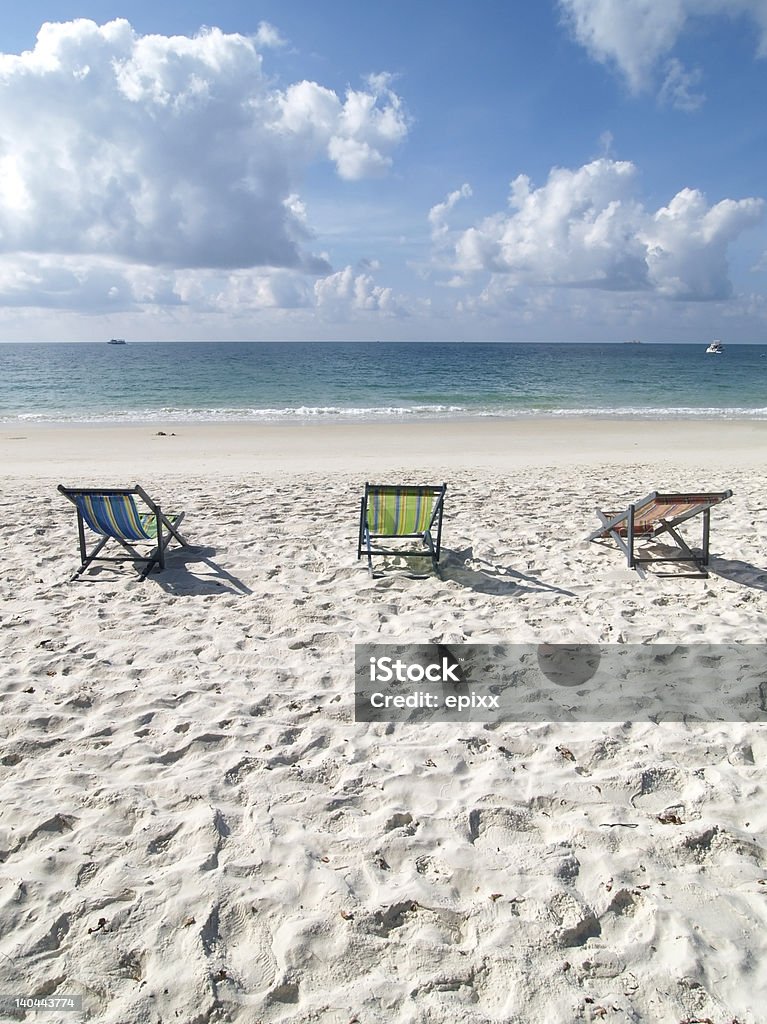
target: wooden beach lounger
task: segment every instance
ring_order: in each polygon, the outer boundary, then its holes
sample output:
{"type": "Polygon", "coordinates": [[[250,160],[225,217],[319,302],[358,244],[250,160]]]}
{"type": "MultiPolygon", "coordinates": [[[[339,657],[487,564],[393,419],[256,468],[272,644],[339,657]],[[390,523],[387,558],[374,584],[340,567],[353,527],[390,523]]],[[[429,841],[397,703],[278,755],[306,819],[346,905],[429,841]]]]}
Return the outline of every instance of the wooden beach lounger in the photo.
{"type": "Polygon", "coordinates": [[[373,576],[372,556],[399,555],[409,557],[423,557],[431,559],[435,571],[439,572],[438,565],[440,555],[443,508],[447,485],[419,486],[380,485],[366,483],[361,503],[358,549],[358,560],[366,552],[369,572],[373,576]],[[423,550],[394,549],[379,547],[374,541],[393,539],[421,539],[423,550]]]}
{"type": "Polygon", "coordinates": [[[77,510],[77,520],[81,565],[71,580],[75,579],[94,561],[130,561],[146,564],[139,577],[142,581],[156,565],[160,571],[165,567],[165,551],[173,537],[185,547],[188,543],[177,530],[185,513],[164,515],[159,505],[138,485],[133,488],[69,488],[59,485],[58,490],[74,504],[77,510]],[[112,557],[102,556],[100,552],[110,540],[115,540],[130,553],[126,556],[112,557]],[[85,525],[102,538],[89,553],[86,549],[85,525]],[[137,543],[151,543],[156,545],[148,556],[139,555],[132,546],[137,543]],[[149,512],[140,512],[135,500],[137,495],[147,507],[149,512]]]}
{"type": "Polygon", "coordinates": [[[612,537],[627,556],[628,566],[643,575],[642,564],[654,562],[684,562],[693,563],[699,571],[693,575],[708,576],[710,519],[711,508],[732,496],[731,489],[722,492],[692,493],[667,493],[653,492],[640,501],[629,505],[627,510],[620,512],[606,512],[596,509],[596,513],[602,524],[601,528],[590,535],[588,539],[594,541],[612,537]],[[669,534],[677,544],[676,554],[660,557],[640,556],[635,553],[635,542],[638,538],[647,539],[655,538],[663,534],[669,534]],[[676,527],[698,515],[702,515],[703,528],[701,554],[695,554],[677,531],[676,527]]]}

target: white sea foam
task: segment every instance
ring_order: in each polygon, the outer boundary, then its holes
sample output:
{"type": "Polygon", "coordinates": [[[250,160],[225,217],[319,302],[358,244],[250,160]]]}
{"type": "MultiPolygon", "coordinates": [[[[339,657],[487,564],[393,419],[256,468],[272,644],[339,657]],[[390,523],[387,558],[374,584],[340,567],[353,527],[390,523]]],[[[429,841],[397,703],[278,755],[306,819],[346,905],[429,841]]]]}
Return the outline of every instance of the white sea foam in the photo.
{"type": "Polygon", "coordinates": [[[305,406],[274,408],[186,408],[130,409],[114,411],[74,410],[52,410],[44,412],[24,412],[0,416],[0,424],[33,423],[112,424],[210,422],[286,422],[414,420],[454,418],[520,418],[541,417],[564,418],[571,417],[635,419],[733,419],[767,420],[767,407],[750,408],[746,407],[583,407],[551,408],[530,406],[523,409],[498,406],[433,405],[382,406],[305,406]]]}
{"type": "Polygon", "coordinates": [[[0,417],[0,422],[10,423],[15,422],[127,423],[156,422],[261,422],[363,419],[373,420],[411,418],[425,418],[473,415],[470,410],[462,406],[425,405],[421,406],[352,407],[326,406],[319,407],[307,406],[276,408],[171,408],[106,411],[80,410],[20,413],[15,416],[0,417]]]}

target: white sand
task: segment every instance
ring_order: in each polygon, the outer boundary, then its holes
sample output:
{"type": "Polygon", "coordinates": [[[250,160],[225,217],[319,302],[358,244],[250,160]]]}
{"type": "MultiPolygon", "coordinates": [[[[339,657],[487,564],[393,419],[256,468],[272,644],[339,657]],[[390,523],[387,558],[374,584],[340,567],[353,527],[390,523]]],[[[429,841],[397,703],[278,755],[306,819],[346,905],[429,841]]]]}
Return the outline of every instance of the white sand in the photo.
{"type": "MultiPolygon", "coordinates": [[[[767,468],[764,424],[640,424],[545,422],[300,428],[190,427],[87,429],[5,429],[0,436],[2,548],[0,627],[0,993],[81,995],[92,1020],[108,1022],[499,1022],[561,1024],[594,1020],[760,1024],[767,1004],[767,878],[764,726],[744,723],[367,726],[353,723],[353,644],[362,641],[711,643],[767,641],[767,468]],[[713,512],[711,579],[636,578],[617,551],[585,542],[596,503],[611,507],[662,487],[733,489],[734,497],[713,512]],[[137,479],[168,508],[184,508],[192,551],[173,548],[166,571],[139,585],[131,567],[105,567],[70,585],[77,559],[73,509],[55,490],[55,483],[130,484],[137,479]],[[370,580],[355,556],[359,496],[366,476],[448,483],[443,578],[370,580]]],[[[53,1012],[44,1021],[81,1019],[53,1012]]]]}
{"type": "MultiPolygon", "coordinates": [[[[0,427],[0,464],[8,475],[32,476],[64,475],[71,479],[114,474],[145,479],[149,474],[165,478],[171,471],[195,477],[258,473],[268,470],[350,470],[375,477],[388,470],[431,471],[484,468],[503,472],[512,467],[630,465],[640,463],[659,469],[686,466],[752,467],[765,464],[767,445],[767,421],[647,421],[543,418],[505,419],[483,419],[379,424],[319,422],[307,425],[227,424],[177,424],[61,427],[34,424],[0,427]]],[[[620,485],[622,470],[610,478],[610,485],[620,485]]]]}

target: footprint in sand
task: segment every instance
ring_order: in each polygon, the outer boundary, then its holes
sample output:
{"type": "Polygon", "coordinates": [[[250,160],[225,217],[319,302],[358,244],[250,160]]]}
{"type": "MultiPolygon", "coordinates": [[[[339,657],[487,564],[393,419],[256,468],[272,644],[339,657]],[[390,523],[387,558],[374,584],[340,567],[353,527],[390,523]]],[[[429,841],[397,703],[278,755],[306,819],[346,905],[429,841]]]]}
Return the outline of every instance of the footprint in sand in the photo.
{"type": "Polygon", "coordinates": [[[242,903],[223,908],[215,908],[209,919],[204,945],[208,954],[223,962],[229,978],[245,993],[252,994],[267,991],[274,983],[277,972],[277,965],[272,949],[272,937],[268,926],[260,920],[257,911],[242,903]]]}

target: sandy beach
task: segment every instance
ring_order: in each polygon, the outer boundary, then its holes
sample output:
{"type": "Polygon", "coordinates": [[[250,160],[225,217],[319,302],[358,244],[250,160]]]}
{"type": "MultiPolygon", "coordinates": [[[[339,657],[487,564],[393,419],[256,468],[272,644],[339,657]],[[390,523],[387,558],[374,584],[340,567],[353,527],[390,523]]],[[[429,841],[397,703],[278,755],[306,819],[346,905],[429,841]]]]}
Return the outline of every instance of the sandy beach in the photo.
{"type": "Polygon", "coordinates": [[[390,422],[316,422],[288,424],[224,423],[182,423],[131,425],[48,425],[28,423],[0,427],[0,458],[6,474],[24,476],[70,475],[72,480],[99,473],[146,477],[149,472],[163,479],[174,472],[198,476],[287,471],[347,470],[374,475],[399,470],[421,479],[421,471],[452,473],[456,469],[493,469],[501,472],[524,467],[619,466],[614,485],[619,488],[623,470],[634,465],[648,466],[653,481],[659,472],[677,473],[677,467],[689,465],[696,473],[736,466],[747,468],[767,464],[767,420],[647,420],[552,417],[488,418],[390,422]]]}
{"type": "Polygon", "coordinates": [[[767,422],[646,421],[550,418],[373,424],[3,427],[0,432],[2,535],[0,818],[0,994],[82,996],[84,1014],[49,1012],[44,1020],[123,1022],[471,1022],[571,1024],[580,1021],[760,1023],[767,1003],[767,876],[765,778],[767,731],[757,722],[691,721],[395,725],[354,723],[354,644],[389,641],[422,643],[764,644],[767,640],[767,422]],[[631,573],[618,549],[584,540],[597,523],[593,507],[615,508],[662,488],[735,492],[712,513],[710,577],[706,580],[631,573]],[[75,514],[56,484],[127,485],[139,482],[169,509],[185,510],[184,532],[194,548],[171,548],[167,569],[141,584],[130,566],[92,568],[78,583],[75,514]],[[441,578],[370,577],[356,555],[359,499],[366,481],[448,483],[441,578]]]}

